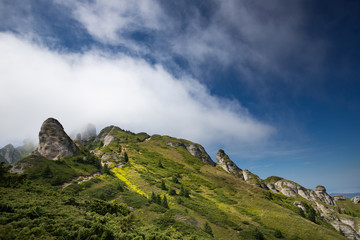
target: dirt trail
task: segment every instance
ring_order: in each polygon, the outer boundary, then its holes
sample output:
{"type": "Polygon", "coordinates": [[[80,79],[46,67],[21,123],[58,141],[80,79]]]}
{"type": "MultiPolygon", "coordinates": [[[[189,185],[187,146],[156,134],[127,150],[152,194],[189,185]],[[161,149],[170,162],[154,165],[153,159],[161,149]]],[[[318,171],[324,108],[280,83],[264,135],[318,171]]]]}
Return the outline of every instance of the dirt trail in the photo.
{"type": "Polygon", "coordinates": [[[88,181],[98,176],[100,176],[100,172],[96,172],[91,175],[83,176],[79,176],[68,182],[65,183],[60,187],[65,188],[70,185],[74,183],[80,184],[80,183],[88,181]]]}

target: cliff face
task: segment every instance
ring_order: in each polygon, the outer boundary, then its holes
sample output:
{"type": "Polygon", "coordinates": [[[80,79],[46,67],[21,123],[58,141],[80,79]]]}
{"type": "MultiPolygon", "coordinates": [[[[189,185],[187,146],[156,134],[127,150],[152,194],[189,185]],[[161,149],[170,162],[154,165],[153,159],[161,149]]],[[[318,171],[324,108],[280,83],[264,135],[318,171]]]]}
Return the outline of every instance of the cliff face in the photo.
{"type": "Polygon", "coordinates": [[[72,156],[79,150],[75,144],[66,133],[63,127],[57,120],[53,118],[49,118],[42,124],[41,129],[39,133],[39,143],[37,153],[48,159],[56,160],[64,156],[72,156]]]}

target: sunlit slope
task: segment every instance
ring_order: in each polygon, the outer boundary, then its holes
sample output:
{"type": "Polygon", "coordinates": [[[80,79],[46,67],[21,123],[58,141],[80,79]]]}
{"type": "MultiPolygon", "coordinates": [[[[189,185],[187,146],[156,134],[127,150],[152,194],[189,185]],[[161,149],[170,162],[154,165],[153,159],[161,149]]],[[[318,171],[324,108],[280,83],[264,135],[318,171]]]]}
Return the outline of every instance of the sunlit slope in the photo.
{"type": "MultiPolygon", "coordinates": [[[[165,136],[154,135],[144,141],[134,142],[128,142],[124,140],[120,140],[100,149],[116,152],[120,149],[127,152],[130,161],[122,168],[113,168],[112,172],[132,190],[148,198],[153,192],[160,195],[166,195],[169,203],[170,211],[176,210],[183,215],[193,218],[202,227],[205,222],[209,222],[216,238],[223,239],[247,239],[256,238],[256,230],[260,231],[266,239],[277,239],[279,230],[285,238],[316,239],[339,239],[343,238],[328,225],[320,221],[318,222],[323,225],[316,224],[299,215],[296,207],[292,205],[293,200],[283,196],[278,197],[273,193],[269,198],[269,192],[248,184],[218,167],[208,165],[192,155],[183,147],[170,147],[167,143],[175,141],[189,142],[185,140],[180,140],[165,136]],[[179,196],[182,187],[189,191],[189,197],[179,196]],[[169,196],[169,190],[174,189],[177,195],[169,196]],[[162,190],[162,180],[167,188],[162,190]]],[[[157,211],[152,205],[140,208],[135,211],[137,215],[142,216],[151,223],[155,216],[160,217],[163,213],[151,213],[157,211]]]]}

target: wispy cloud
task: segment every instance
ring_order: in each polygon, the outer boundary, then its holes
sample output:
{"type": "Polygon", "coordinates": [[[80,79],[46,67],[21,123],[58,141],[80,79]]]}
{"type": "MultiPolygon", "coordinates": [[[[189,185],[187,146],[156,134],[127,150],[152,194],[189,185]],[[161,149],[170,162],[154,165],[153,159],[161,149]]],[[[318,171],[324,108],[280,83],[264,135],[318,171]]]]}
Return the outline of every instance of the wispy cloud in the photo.
{"type": "Polygon", "coordinates": [[[326,44],[320,39],[315,39],[306,34],[303,28],[306,23],[304,9],[302,1],[294,1],[287,3],[280,1],[256,1],[217,0],[209,1],[205,6],[201,1],[185,2],[172,2],[151,0],[133,1],[111,1],[100,0],[96,1],[57,1],[61,4],[66,4],[73,12],[73,17],[79,21],[93,37],[102,42],[106,43],[123,45],[140,54],[153,54],[157,60],[167,62],[174,56],[181,56],[186,60],[193,73],[199,76],[209,73],[212,68],[233,67],[247,79],[260,81],[267,73],[271,72],[283,77],[290,73],[285,69],[295,66],[304,70],[317,69],[321,63],[324,56],[326,44]],[[145,42],[152,47],[144,47],[144,41],[134,41],[133,36],[140,33],[151,37],[151,41],[145,42]],[[204,64],[208,66],[205,73],[203,68],[204,64]]]}
{"type": "Polygon", "coordinates": [[[220,98],[211,95],[206,87],[193,78],[185,77],[179,79],[175,78],[159,65],[153,66],[140,59],[132,58],[122,54],[107,54],[94,49],[83,54],[62,54],[7,33],[0,33],[0,51],[2,55],[0,59],[1,84],[0,93],[0,107],[2,114],[0,125],[1,136],[0,145],[8,143],[10,136],[22,138],[36,135],[42,121],[51,116],[58,118],[69,132],[73,129],[92,121],[99,127],[114,124],[126,129],[171,135],[194,140],[206,144],[217,142],[237,144],[254,144],[265,141],[275,132],[273,127],[256,119],[244,108],[238,102],[220,98]]]}

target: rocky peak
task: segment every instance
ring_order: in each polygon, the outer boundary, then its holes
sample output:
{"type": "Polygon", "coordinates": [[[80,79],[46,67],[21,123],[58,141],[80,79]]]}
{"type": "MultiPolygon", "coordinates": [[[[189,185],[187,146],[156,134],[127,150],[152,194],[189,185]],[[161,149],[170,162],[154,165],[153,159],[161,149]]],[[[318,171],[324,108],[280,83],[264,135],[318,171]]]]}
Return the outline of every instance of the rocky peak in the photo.
{"type": "Polygon", "coordinates": [[[58,120],[53,118],[49,118],[42,124],[41,129],[39,133],[39,143],[37,153],[49,159],[56,160],[64,156],[72,156],[79,150],[75,144],[66,133],[63,127],[58,120]]]}
{"type": "Polygon", "coordinates": [[[240,177],[240,178],[244,179],[242,172],[242,171],[229,157],[224,151],[225,150],[220,149],[217,154],[216,157],[217,161],[217,165],[222,167],[226,172],[232,173],[240,177]]]}
{"type": "Polygon", "coordinates": [[[211,158],[207,153],[203,146],[202,146],[199,144],[184,142],[186,143],[180,142],[168,142],[167,145],[175,148],[178,147],[183,147],[193,156],[212,166],[216,166],[216,165],[211,158]]]}
{"type": "Polygon", "coordinates": [[[16,150],[12,144],[9,144],[0,149],[0,159],[2,159],[5,163],[5,165],[12,164],[16,162],[21,159],[21,155],[19,151],[17,149],[16,150]]]}
{"type": "Polygon", "coordinates": [[[315,193],[320,200],[327,204],[332,205],[336,205],[335,202],[331,196],[327,194],[326,190],[327,189],[323,186],[320,185],[315,188],[315,193]]]}

